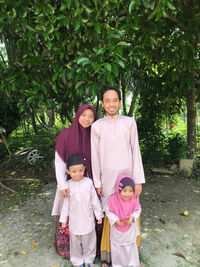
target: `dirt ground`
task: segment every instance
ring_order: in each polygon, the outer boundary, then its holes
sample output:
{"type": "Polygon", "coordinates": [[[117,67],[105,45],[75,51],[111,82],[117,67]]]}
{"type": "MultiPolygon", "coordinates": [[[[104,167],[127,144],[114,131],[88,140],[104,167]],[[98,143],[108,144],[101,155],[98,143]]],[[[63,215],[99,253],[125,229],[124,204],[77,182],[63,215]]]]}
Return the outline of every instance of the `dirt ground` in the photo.
{"type": "MultiPolygon", "coordinates": [[[[200,266],[200,185],[200,181],[183,179],[177,176],[160,176],[147,173],[146,176],[147,183],[143,186],[143,192],[140,201],[142,206],[141,227],[141,257],[146,266],[153,267],[179,267],[200,266]],[[184,211],[189,211],[189,216],[182,216],[184,211]]],[[[56,253],[53,246],[55,225],[55,218],[50,215],[53,203],[55,193],[56,185],[53,173],[47,177],[48,183],[42,185],[42,190],[38,193],[30,197],[25,201],[17,205],[13,205],[8,208],[2,208],[0,212],[0,266],[5,267],[40,267],[51,267],[55,266],[64,267],[71,266],[70,262],[64,259],[56,253]]],[[[12,193],[1,188],[1,195],[16,197],[12,193]]],[[[101,266],[98,258],[95,266],[101,266]]]]}

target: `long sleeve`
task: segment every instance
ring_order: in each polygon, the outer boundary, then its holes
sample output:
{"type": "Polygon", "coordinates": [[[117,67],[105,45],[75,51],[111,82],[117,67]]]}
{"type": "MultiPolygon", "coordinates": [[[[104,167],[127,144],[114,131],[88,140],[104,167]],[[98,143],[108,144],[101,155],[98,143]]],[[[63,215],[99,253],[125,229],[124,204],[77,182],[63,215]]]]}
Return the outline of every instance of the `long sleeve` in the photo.
{"type": "Polygon", "coordinates": [[[133,117],[131,128],[131,144],[132,152],[133,168],[133,172],[132,174],[135,184],[140,184],[145,183],[144,171],[142,161],[138,138],[137,126],[134,118],[133,117]]]}
{"type": "Polygon", "coordinates": [[[95,189],[92,183],[91,191],[92,205],[95,216],[97,220],[98,220],[104,217],[103,212],[100,201],[99,200],[97,196],[96,190],[95,189]]]}
{"type": "Polygon", "coordinates": [[[135,223],[136,221],[140,216],[141,212],[141,208],[138,208],[138,209],[134,211],[131,215],[132,218],[133,216],[135,223]]]}
{"type": "Polygon", "coordinates": [[[68,218],[69,212],[69,202],[68,198],[64,198],[64,199],[61,212],[59,221],[62,223],[66,223],[68,218]]]}
{"type": "Polygon", "coordinates": [[[66,164],[61,158],[58,154],[56,150],[55,155],[55,167],[57,183],[59,190],[63,190],[68,188],[68,184],[66,180],[67,176],[66,178],[66,164]]]}
{"type": "Polygon", "coordinates": [[[108,218],[111,226],[113,226],[119,219],[116,215],[109,210],[108,206],[107,204],[105,211],[106,215],[108,218]]]}
{"type": "Polygon", "coordinates": [[[97,132],[94,126],[92,124],[91,133],[91,154],[92,166],[93,178],[94,184],[96,188],[100,188],[102,187],[101,178],[100,161],[100,156],[99,141],[99,137],[97,132]]]}

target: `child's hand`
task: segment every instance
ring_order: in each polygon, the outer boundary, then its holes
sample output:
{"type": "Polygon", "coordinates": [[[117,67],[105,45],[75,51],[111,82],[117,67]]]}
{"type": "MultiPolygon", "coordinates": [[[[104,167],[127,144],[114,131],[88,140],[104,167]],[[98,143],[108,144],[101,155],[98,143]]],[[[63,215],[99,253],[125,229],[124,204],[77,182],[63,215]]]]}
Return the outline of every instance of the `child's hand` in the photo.
{"type": "Polygon", "coordinates": [[[66,189],[62,190],[60,190],[60,191],[62,195],[65,199],[66,196],[67,198],[69,194],[69,188],[66,189]]]}
{"type": "Polygon", "coordinates": [[[66,223],[62,223],[62,228],[64,228],[68,225],[66,223]]]}
{"type": "Polygon", "coordinates": [[[97,220],[97,224],[101,224],[102,223],[102,219],[98,219],[100,220],[97,220]]]}
{"type": "Polygon", "coordinates": [[[131,216],[127,222],[127,224],[132,224],[134,222],[134,218],[132,217],[131,216]]]}
{"type": "Polygon", "coordinates": [[[119,220],[115,223],[120,226],[124,225],[124,222],[119,220]]]}

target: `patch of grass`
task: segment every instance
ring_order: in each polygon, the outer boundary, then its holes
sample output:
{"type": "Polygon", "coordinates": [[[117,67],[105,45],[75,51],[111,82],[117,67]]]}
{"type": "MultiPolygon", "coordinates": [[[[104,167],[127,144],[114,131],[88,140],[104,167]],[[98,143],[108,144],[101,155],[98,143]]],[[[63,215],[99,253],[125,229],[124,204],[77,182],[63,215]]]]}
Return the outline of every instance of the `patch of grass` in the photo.
{"type": "Polygon", "coordinates": [[[147,256],[140,252],[139,257],[140,257],[140,261],[145,264],[143,265],[146,267],[151,267],[149,258],[147,256]]]}

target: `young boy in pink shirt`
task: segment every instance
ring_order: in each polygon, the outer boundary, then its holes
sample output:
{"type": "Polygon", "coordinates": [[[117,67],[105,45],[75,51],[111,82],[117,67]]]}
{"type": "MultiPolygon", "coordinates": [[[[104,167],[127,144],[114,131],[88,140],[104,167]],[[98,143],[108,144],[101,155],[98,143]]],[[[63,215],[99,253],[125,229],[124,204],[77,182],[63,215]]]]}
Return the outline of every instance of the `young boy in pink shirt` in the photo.
{"type": "Polygon", "coordinates": [[[86,267],[92,266],[90,267],[94,266],[93,262],[95,258],[96,254],[96,243],[95,220],[95,216],[98,224],[102,224],[102,218],[104,217],[101,205],[91,179],[87,177],[84,177],[85,167],[83,158],[80,155],[76,154],[71,156],[67,159],[67,168],[66,172],[70,175],[71,179],[68,181],[69,191],[69,197],[64,199],[64,201],[61,212],[60,221],[65,228],[68,217],[69,217],[70,245],[70,260],[74,266],[82,266],[84,263],[86,267]]]}

